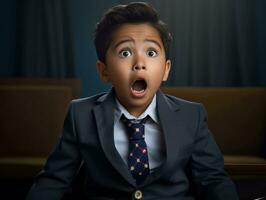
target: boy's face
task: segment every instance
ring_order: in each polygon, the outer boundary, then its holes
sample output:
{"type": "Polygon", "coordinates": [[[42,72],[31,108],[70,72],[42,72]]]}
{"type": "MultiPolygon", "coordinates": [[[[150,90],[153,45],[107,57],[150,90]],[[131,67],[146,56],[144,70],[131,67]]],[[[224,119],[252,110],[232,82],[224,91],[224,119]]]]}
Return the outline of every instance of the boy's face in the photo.
{"type": "Polygon", "coordinates": [[[119,101],[132,115],[139,116],[145,110],[152,100],[155,94],[160,86],[161,82],[167,80],[171,64],[170,60],[166,60],[164,47],[158,31],[149,24],[144,23],[142,24],[125,24],[123,25],[113,32],[110,46],[106,54],[106,62],[104,63],[97,61],[97,69],[103,81],[111,81],[119,101]]]}

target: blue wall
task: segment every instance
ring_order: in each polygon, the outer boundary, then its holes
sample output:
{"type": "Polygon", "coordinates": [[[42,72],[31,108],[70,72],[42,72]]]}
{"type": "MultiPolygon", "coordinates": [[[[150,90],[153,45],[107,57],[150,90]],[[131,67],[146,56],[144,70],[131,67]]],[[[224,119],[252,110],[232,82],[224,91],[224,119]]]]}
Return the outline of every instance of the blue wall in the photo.
{"type": "Polygon", "coordinates": [[[8,77],[13,75],[14,73],[15,54],[16,40],[16,0],[8,0],[10,1],[5,1],[1,3],[0,10],[0,25],[1,29],[0,34],[0,73],[1,77],[8,77]]]}
{"type": "Polygon", "coordinates": [[[265,12],[266,6],[266,1],[264,0],[257,0],[256,3],[256,23],[258,28],[257,31],[257,44],[259,44],[258,49],[259,47],[258,64],[259,68],[259,72],[258,74],[260,75],[259,80],[261,80],[260,86],[261,85],[266,85],[266,42],[266,16],[265,12]]]}
{"type": "MultiPolygon", "coordinates": [[[[109,8],[121,2],[121,0],[68,0],[69,8],[69,17],[71,25],[74,44],[74,59],[77,78],[81,79],[82,83],[82,96],[86,96],[95,94],[106,90],[111,87],[105,83],[102,83],[99,78],[95,67],[97,59],[93,41],[93,37],[95,26],[104,12],[109,8]]],[[[16,4],[17,0],[10,0],[2,2],[0,9],[0,24],[1,28],[0,35],[0,77],[11,77],[16,74],[14,66],[15,62],[16,46],[16,4]]],[[[255,22],[257,25],[257,42],[259,45],[258,61],[257,65],[259,66],[259,80],[261,80],[260,85],[266,85],[265,72],[266,74],[266,30],[265,15],[266,1],[262,0],[256,0],[256,16],[255,22]]],[[[122,2],[130,2],[125,0],[122,2]]]]}
{"type": "MultiPolygon", "coordinates": [[[[108,0],[110,1],[102,0],[78,0],[80,1],[72,0],[68,0],[69,6],[69,17],[71,25],[74,44],[74,59],[77,78],[81,79],[82,83],[82,96],[86,96],[95,94],[99,92],[105,91],[111,86],[101,82],[96,71],[96,65],[97,57],[93,42],[93,35],[95,26],[104,12],[110,7],[118,3],[118,0],[108,0]]],[[[0,77],[12,77],[16,74],[14,64],[15,66],[16,42],[16,0],[9,0],[1,4],[0,11],[0,24],[1,28],[0,35],[0,77]]]]}
{"type": "Polygon", "coordinates": [[[83,93],[81,94],[84,96],[95,94],[99,92],[106,91],[110,86],[105,83],[102,83],[99,78],[96,69],[96,64],[97,58],[95,48],[94,49],[93,37],[95,26],[104,12],[110,7],[116,4],[119,1],[113,0],[108,1],[102,0],[90,0],[92,1],[84,0],[77,1],[71,0],[69,2],[71,24],[73,28],[74,44],[75,59],[76,71],[77,76],[82,80],[83,93]]]}
{"type": "MultiPolygon", "coordinates": [[[[73,0],[69,0],[70,6],[69,5],[70,10],[71,22],[73,28],[74,42],[75,61],[77,73],[78,77],[82,80],[83,86],[83,96],[91,95],[105,90],[110,87],[100,81],[98,76],[96,70],[95,64],[97,59],[96,54],[93,43],[93,34],[95,25],[99,20],[102,15],[106,10],[114,5],[121,3],[126,3],[134,1],[132,0],[78,0],[80,1],[73,0]]],[[[266,84],[266,65],[266,27],[265,16],[266,0],[255,0],[254,4],[256,8],[253,8],[255,12],[254,21],[254,25],[256,28],[256,43],[260,45],[258,45],[257,63],[253,70],[259,73],[255,73],[256,79],[252,85],[265,86],[266,84]]],[[[159,4],[160,6],[159,0],[146,0],[156,7],[160,9],[159,4]]],[[[188,79],[185,75],[183,79],[188,79]]],[[[169,3],[171,1],[165,1],[169,3]]],[[[186,73],[192,73],[191,71],[186,73]]],[[[182,80],[182,77],[178,78],[182,80]]]]}

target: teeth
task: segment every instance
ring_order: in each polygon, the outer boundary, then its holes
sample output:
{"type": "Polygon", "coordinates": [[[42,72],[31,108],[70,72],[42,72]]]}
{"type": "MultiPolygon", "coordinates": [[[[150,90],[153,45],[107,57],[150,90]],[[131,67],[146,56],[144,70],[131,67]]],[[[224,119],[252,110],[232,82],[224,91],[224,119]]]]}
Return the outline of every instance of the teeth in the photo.
{"type": "Polygon", "coordinates": [[[140,93],[139,94],[144,92],[145,90],[144,89],[140,91],[134,90],[132,90],[136,93],[140,93]]]}

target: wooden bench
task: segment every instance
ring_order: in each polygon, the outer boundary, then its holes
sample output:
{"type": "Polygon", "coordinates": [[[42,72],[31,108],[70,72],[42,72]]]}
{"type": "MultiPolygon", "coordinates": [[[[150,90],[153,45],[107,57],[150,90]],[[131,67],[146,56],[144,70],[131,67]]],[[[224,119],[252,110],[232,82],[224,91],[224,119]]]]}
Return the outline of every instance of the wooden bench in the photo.
{"type": "Polygon", "coordinates": [[[0,178],[32,178],[39,172],[59,137],[68,106],[69,102],[74,98],[78,97],[80,93],[80,81],[73,79],[58,80],[48,79],[43,79],[39,80],[35,79],[0,79],[0,112],[1,110],[0,120],[0,178]]]}
{"type": "Polygon", "coordinates": [[[266,128],[266,88],[258,88],[254,87],[244,88],[208,88],[186,87],[161,87],[162,91],[168,94],[191,101],[203,103],[208,113],[208,122],[209,128],[213,134],[219,147],[224,155],[225,164],[225,168],[234,179],[249,178],[261,178],[265,180],[266,176],[265,144],[266,128]]]}

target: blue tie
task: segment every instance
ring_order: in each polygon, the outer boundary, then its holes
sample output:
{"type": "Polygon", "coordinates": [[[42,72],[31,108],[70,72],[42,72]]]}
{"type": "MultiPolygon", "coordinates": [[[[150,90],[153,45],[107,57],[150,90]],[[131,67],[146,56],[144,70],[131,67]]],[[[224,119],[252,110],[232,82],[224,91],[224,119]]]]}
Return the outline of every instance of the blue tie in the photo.
{"type": "Polygon", "coordinates": [[[147,117],[142,120],[141,121],[136,123],[131,121],[128,119],[123,115],[121,120],[125,123],[126,130],[129,136],[129,146],[128,163],[128,167],[133,177],[136,181],[137,184],[139,184],[145,180],[145,178],[150,174],[147,148],[147,146],[145,141],[144,128],[144,124],[147,119],[147,117]]]}

